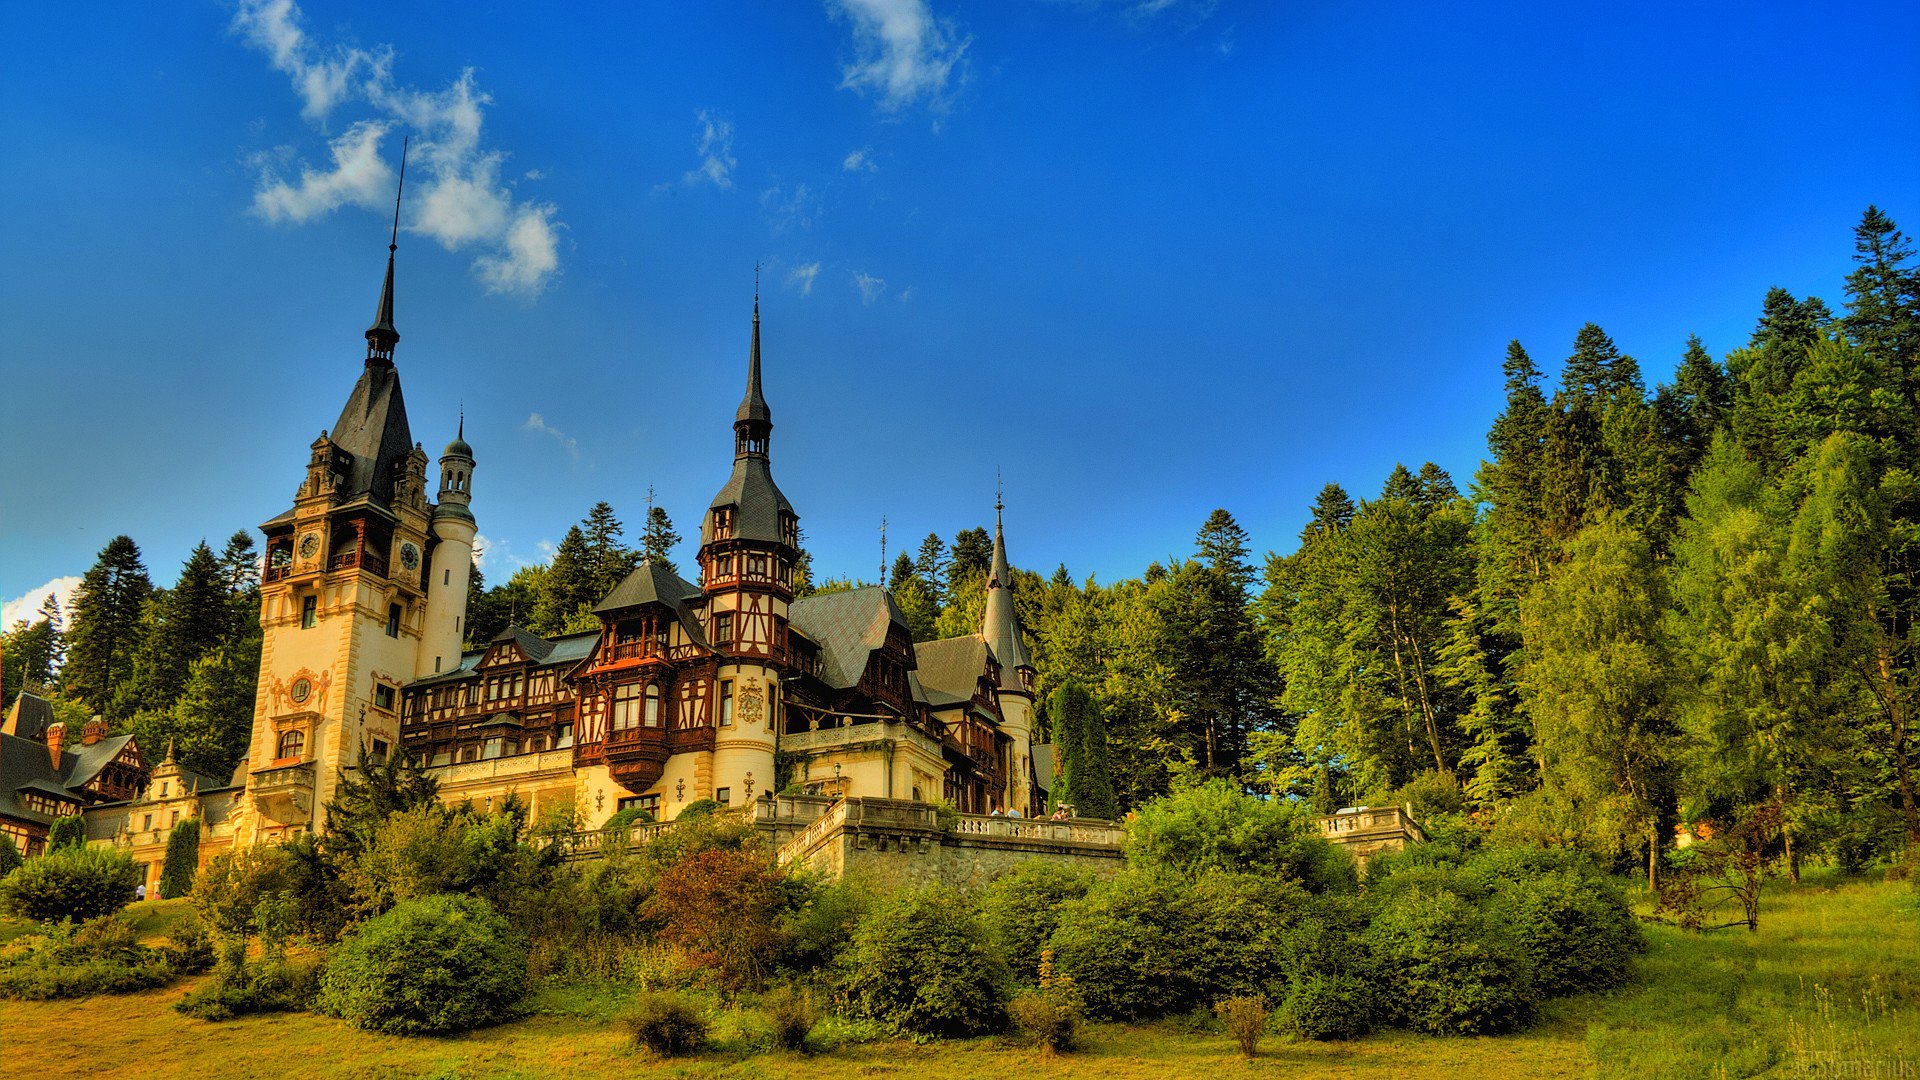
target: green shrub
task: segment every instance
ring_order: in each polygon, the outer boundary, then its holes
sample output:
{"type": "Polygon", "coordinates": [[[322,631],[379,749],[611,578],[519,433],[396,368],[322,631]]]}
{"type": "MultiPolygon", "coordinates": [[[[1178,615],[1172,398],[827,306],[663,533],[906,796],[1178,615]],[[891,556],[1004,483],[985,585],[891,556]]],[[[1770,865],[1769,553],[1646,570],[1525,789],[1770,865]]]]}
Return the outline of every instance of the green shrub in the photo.
{"type": "Polygon", "coordinates": [[[192,913],[174,924],[168,933],[168,943],[164,950],[173,968],[181,974],[196,974],[204,972],[213,966],[215,957],[212,938],[196,913],[192,913]]]}
{"type": "Polygon", "coordinates": [[[1360,1037],[1372,1030],[1374,1010],[1374,987],[1364,979],[1341,974],[1312,974],[1298,980],[1290,987],[1275,1019],[1280,1030],[1302,1038],[1317,1040],[1342,1040],[1360,1037]]]}
{"type": "Polygon", "coordinates": [[[28,862],[0,881],[0,913],[38,922],[66,920],[85,921],[114,913],[132,901],[141,874],[126,853],[103,847],[66,846],[28,862]]]}
{"type": "Polygon", "coordinates": [[[46,851],[50,853],[84,845],[86,840],[84,818],[80,814],[58,817],[50,824],[46,851]]]}
{"type": "Polygon", "coordinates": [[[637,997],[632,1008],[622,1016],[620,1021],[629,1031],[638,1047],[646,1049],[661,1057],[681,1056],[697,1051],[706,1041],[710,1027],[703,1009],[693,1000],[680,993],[663,991],[644,993],[637,997]]]}
{"type": "Polygon", "coordinates": [[[526,952],[512,939],[509,925],[481,899],[442,895],[403,902],[385,914],[366,922],[335,951],[321,982],[320,1008],[365,1029],[392,1034],[418,1034],[465,1030],[500,1022],[510,1016],[527,990],[526,952]]]}
{"type": "Polygon", "coordinates": [[[1040,957],[1059,922],[1061,905],[1085,896],[1094,883],[1090,872],[1034,859],[991,881],[979,897],[980,918],[991,939],[1021,985],[1037,985],[1040,957]]]}
{"type": "Polygon", "coordinates": [[[698,821],[712,816],[726,808],[724,804],[710,798],[697,799],[683,808],[673,820],[677,823],[698,821]]]}
{"type": "Polygon", "coordinates": [[[1243,1056],[1250,1059],[1257,1056],[1259,1039],[1265,1030],[1268,1019],[1268,1010],[1262,1001],[1254,997],[1234,996],[1216,1003],[1215,1011],[1243,1056]]]}
{"type": "Polygon", "coordinates": [[[1493,907],[1495,917],[1503,921],[1520,952],[1531,962],[1536,987],[1541,994],[1549,997],[1614,987],[1628,979],[1632,957],[1644,949],[1644,939],[1629,907],[1610,882],[1564,870],[1500,885],[1493,907]]]}
{"type": "Polygon", "coordinates": [[[318,960],[290,961],[283,957],[274,957],[255,962],[223,963],[214,973],[175,1004],[175,1009],[183,1014],[207,1021],[225,1021],[244,1015],[303,1011],[311,1007],[320,987],[322,963],[318,960]]]}
{"type": "Polygon", "coordinates": [[[1072,978],[1055,973],[1052,949],[1043,949],[1037,969],[1038,987],[1015,996],[1007,1007],[1015,1026],[1030,1042],[1048,1053],[1066,1053],[1076,1049],[1085,1010],[1084,1000],[1072,978]]]}
{"type": "Polygon", "coordinates": [[[486,900],[500,911],[544,886],[542,858],[519,840],[525,817],[510,808],[489,815],[429,802],[391,815],[371,836],[363,853],[341,869],[341,881],[353,892],[355,908],[362,914],[377,914],[403,901],[445,894],[474,895],[486,900]]]}
{"type": "Polygon", "coordinates": [[[1061,972],[1075,980],[1093,1016],[1129,1020],[1201,1010],[1220,997],[1267,994],[1285,983],[1285,943],[1289,929],[1303,916],[1309,897],[1296,885],[1239,874],[1207,873],[1194,880],[1163,870],[1132,870],[1094,888],[1083,899],[1063,904],[1059,925],[1050,942],[1061,972]]]}
{"type": "Polygon", "coordinates": [[[778,987],[762,997],[761,1006],[769,1025],[774,1043],[778,1048],[789,1051],[806,1051],[808,1037],[819,1020],[820,1013],[810,993],[790,987],[778,987]]]}
{"type": "Polygon", "coordinates": [[[21,865],[24,860],[22,853],[8,834],[0,833],[0,878],[3,878],[21,865]]]}
{"type": "Polygon", "coordinates": [[[170,899],[185,896],[191,891],[198,869],[201,824],[198,818],[190,818],[175,825],[170,833],[158,885],[159,898],[170,899]]]}
{"type": "Polygon", "coordinates": [[[1586,854],[1572,849],[1513,845],[1489,845],[1472,854],[1465,865],[1485,878],[1497,888],[1500,882],[1522,881],[1558,873],[1574,874],[1600,882],[1604,877],[1586,854]]]}
{"type": "Polygon", "coordinates": [[[998,1030],[1004,1025],[1007,972],[967,902],[951,888],[935,887],[923,890],[898,892],[877,904],[857,926],[852,943],[843,961],[847,972],[842,985],[858,1010],[903,1032],[919,1035],[966,1036],[998,1030]]]}
{"type": "Polygon", "coordinates": [[[103,916],[77,926],[70,923],[52,924],[45,933],[19,939],[0,950],[0,998],[47,1000],[86,996],[101,993],[128,993],[166,985],[176,974],[163,952],[139,944],[132,925],[119,917],[103,916]]]}
{"type": "Polygon", "coordinates": [[[1432,1034],[1496,1034],[1520,1029],[1533,1018],[1534,996],[1527,960],[1477,909],[1454,892],[1411,892],[1388,901],[1374,917],[1367,932],[1368,943],[1382,965],[1382,973],[1393,987],[1397,1014],[1416,1030],[1432,1034]]]}
{"type": "Polygon", "coordinates": [[[308,833],[282,843],[257,844],[215,857],[196,877],[193,893],[196,908],[213,932],[244,937],[262,932],[256,918],[263,912],[290,918],[290,931],[323,942],[335,940],[349,922],[351,895],[341,880],[335,859],[308,833]],[[275,896],[285,901],[286,906],[272,905],[262,909],[262,902],[275,896]]]}
{"type": "Polygon", "coordinates": [[[1129,863],[1138,866],[1159,866],[1194,874],[1207,870],[1254,874],[1300,882],[1313,893],[1351,887],[1353,880],[1352,860],[1321,836],[1309,810],[1296,803],[1253,796],[1226,780],[1219,779],[1152,801],[1139,809],[1127,826],[1124,845],[1129,863]]]}
{"type": "MultiPolygon", "coordinates": [[[[850,944],[855,926],[875,901],[872,892],[865,882],[854,878],[844,878],[831,884],[806,888],[804,900],[787,916],[782,928],[778,968],[791,973],[805,974],[831,967],[850,944]]],[[[796,874],[796,887],[805,880],[796,874]]]]}

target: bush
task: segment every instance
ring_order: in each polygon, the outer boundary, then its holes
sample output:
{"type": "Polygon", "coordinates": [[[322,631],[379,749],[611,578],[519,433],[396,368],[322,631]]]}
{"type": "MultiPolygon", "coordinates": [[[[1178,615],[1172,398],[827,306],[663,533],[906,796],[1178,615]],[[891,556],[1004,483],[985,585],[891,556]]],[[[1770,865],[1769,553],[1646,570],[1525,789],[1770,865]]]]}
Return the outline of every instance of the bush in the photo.
{"type": "Polygon", "coordinates": [[[113,916],[103,916],[78,926],[68,923],[52,925],[45,934],[19,939],[0,950],[0,998],[47,1000],[86,996],[99,993],[128,993],[166,985],[176,974],[162,951],[139,945],[131,923],[113,916]]]}
{"type": "Polygon", "coordinates": [[[1313,974],[1301,978],[1291,986],[1277,1014],[1277,1024],[1281,1030],[1301,1038],[1316,1040],[1343,1040],[1363,1036],[1371,1030],[1374,1011],[1374,989],[1367,981],[1353,976],[1336,974],[1313,974]]]}
{"type": "Polygon", "coordinates": [[[1516,1030],[1533,1019],[1534,995],[1527,960],[1466,900],[1451,892],[1412,892],[1388,901],[1370,923],[1366,938],[1392,985],[1399,1015],[1414,1029],[1431,1034],[1496,1034],[1516,1030]]]}
{"type": "Polygon", "coordinates": [[[650,822],[654,820],[653,815],[645,809],[640,807],[631,807],[618,811],[605,822],[601,829],[609,830],[631,825],[637,822],[650,822]]]}
{"type": "Polygon", "coordinates": [[[1208,873],[1195,882],[1165,871],[1133,870],[1095,887],[1085,898],[1064,904],[1052,944],[1060,971],[1074,979],[1091,1013],[1102,1018],[1132,1020],[1203,1009],[1222,996],[1263,995],[1285,982],[1285,936],[1303,912],[1308,899],[1298,886],[1237,874],[1208,873]]]}
{"type": "Polygon", "coordinates": [[[291,931],[321,941],[334,941],[347,925],[351,896],[341,881],[334,861],[310,834],[281,843],[257,844],[215,857],[197,876],[192,894],[198,911],[211,930],[224,935],[244,937],[262,932],[257,916],[264,913],[289,919],[291,931]],[[263,908],[262,902],[271,899],[278,901],[263,908]]]}
{"type": "Polygon", "coordinates": [[[164,951],[175,970],[182,974],[196,974],[204,972],[214,965],[213,939],[195,912],[176,922],[169,932],[167,945],[164,951]]]}
{"type": "Polygon", "coordinates": [[[282,957],[274,957],[249,964],[242,959],[221,966],[210,979],[204,981],[174,1005],[177,1012],[203,1020],[218,1022],[245,1015],[300,1011],[310,1008],[319,990],[322,964],[318,961],[294,962],[282,957]]]}
{"type": "Polygon", "coordinates": [[[877,904],[858,925],[844,962],[847,972],[843,985],[857,1010],[902,1032],[919,1035],[966,1036],[999,1030],[1005,1022],[1006,969],[989,943],[985,931],[965,900],[951,888],[935,887],[915,892],[901,891],[877,904]]]}
{"type": "Polygon", "coordinates": [[[341,879],[354,895],[356,909],[363,914],[378,914],[403,901],[448,894],[476,895],[500,909],[543,887],[540,856],[518,841],[525,817],[510,807],[491,815],[430,803],[392,814],[372,835],[363,854],[341,869],[341,879]]]}
{"type": "Polygon", "coordinates": [[[702,1008],[690,998],[675,992],[649,992],[637,996],[633,1007],[619,1020],[631,1034],[637,1047],[644,1048],[661,1057],[681,1056],[698,1050],[707,1040],[709,1024],[702,1008]]]}
{"type": "Polygon", "coordinates": [[[711,798],[697,799],[684,807],[674,819],[674,823],[697,821],[708,818],[725,809],[725,805],[711,798]]]}
{"type": "Polygon", "coordinates": [[[114,913],[132,901],[141,874],[126,853],[103,847],[67,846],[28,862],[0,881],[0,912],[40,923],[64,920],[86,921],[114,913]]]}
{"type": "Polygon", "coordinates": [[[788,972],[803,974],[827,968],[834,964],[849,944],[855,927],[874,902],[872,892],[865,882],[855,878],[844,878],[831,884],[809,888],[797,907],[788,914],[782,927],[779,966],[788,972]]]}
{"type": "Polygon", "coordinates": [[[1216,1003],[1215,1011],[1244,1057],[1251,1059],[1257,1055],[1259,1040],[1265,1029],[1268,1018],[1268,1009],[1257,997],[1235,996],[1216,1003]]]}
{"type": "Polygon", "coordinates": [[[706,850],[662,871],[645,911],[660,922],[660,940],[683,949],[688,965],[710,974],[728,991],[757,988],[780,943],[781,921],[795,898],[784,872],[757,846],[751,850],[706,850]]]}
{"type": "Polygon", "coordinates": [[[1638,925],[1625,901],[1609,882],[1563,870],[1500,885],[1494,905],[1495,916],[1504,922],[1518,949],[1531,963],[1536,987],[1543,996],[1557,996],[1618,986],[1629,977],[1631,958],[1646,947],[1638,925]]]}
{"type": "Polygon", "coordinates": [[[527,990],[526,952],[511,939],[508,924],[481,899],[442,895],[407,901],[366,923],[337,949],[322,978],[320,1008],[365,1029],[392,1034],[418,1034],[466,1030],[507,1020],[527,990]]]}
{"type": "Polygon", "coordinates": [[[191,891],[198,867],[201,826],[199,818],[190,818],[175,825],[170,833],[158,885],[159,898],[170,899],[185,896],[191,891]]]}
{"type": "Polygon", "coordinates": [[[0,833],[0,879],[4,877],[22,864],[25,859],[9,834],[0,833]]]}
{"type": "Polygon", "coordinates": [[[1037,985],[1040,958],[1060,920],[1061,905],[1085,896],[1094,882],[1089,872],[1035,859],[991,881],[979,898],[980,918],[996,948],[1008,964],[1014,977],[1023,985],[1037,985]]]}
{"type": "Polygon", "coordinates": [[[1218,779],[1143,805],[1127,826],[1124,845],[1129,862],[1137,866],[1160,866],[1192,874],[1207,870],[1254,874],[1298,881],[1314,892],[1352,887],[1351,859],[1321,837],[1308,809],[1294,803],[1252,796],[1226,780],[1218,779]]]}
{"type": "Polygon", "coordinates": [[[808,1049],[807,1039],[820,1017],[820,1013],[809,993],[789,987],[780,987],[763,996],[761,1004],[771,1030],[774,1044],[781,1049],[789,1051],[804,1051],[808,1049]]]}
{"type": "Polygon", "coordinates": [[[1009,1004],[1009,1013],[1016,1027],[1033,1043],[1048,1053],[1066,1053],[1076,1049],[1084,1012],[1084,1001],[1070,977],[1057,975],[1054,969],[1051,948],[1041,953],[1038,969],[1039,987],[1019,994],[1009,1004]]]}
{"type": "Polygon", "coordinates": [[[56,817],[50,825],[46,851],[50,853],[70,848],[84,846],[86,840],[84,818],[80,814],[56,817]]]}

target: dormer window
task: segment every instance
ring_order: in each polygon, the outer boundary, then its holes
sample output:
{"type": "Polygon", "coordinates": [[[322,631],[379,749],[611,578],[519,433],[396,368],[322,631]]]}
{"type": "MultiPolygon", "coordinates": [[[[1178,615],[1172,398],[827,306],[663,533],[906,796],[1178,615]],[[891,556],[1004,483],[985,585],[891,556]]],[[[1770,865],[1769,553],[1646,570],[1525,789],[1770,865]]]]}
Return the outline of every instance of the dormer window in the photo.
{"type": "Polygon", "coordinates": [[[728,538],[732,535],[733,523],[733,512],[731,508],[724,507],[713,510],[713,530],[715,539],[723,539],[728,538]]]}

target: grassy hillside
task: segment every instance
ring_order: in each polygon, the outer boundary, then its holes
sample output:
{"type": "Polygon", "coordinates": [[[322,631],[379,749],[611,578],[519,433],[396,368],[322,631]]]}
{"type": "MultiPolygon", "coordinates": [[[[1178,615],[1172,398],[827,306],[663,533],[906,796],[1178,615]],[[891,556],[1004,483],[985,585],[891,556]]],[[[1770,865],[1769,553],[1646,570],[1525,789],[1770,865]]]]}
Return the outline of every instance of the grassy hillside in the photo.
{"type": "MultiPolygon", "coordinates": [[[[1338,1045],[1268,1041],[1261,1059],[1241,1061],[1224,1034],[1177,1027],[1094,1026],[1084,1053],[1052,1059],[996,1039],[924,1045],[893,1041],[849,1045],[815,1058],[740,1050],[739,1018],[721,1018],[722,1049],[690,1060],[656,1064],[632,1050],[615,1020],[624,1002],[619,988],[546,990],[534,998],[532,1015],[511,1025],[450,1039],[405,1039],[368,1034],[322,1016],[277,1015],[213,1025],[181,1017],[170,1008],[186,986],[131,996],[48,1003],[7,1002],[6,1031],[34,1032],[32,1056],[0,1055],[0,1076],[214,1079],[228,1077],[549,1077],[638,1072],[687,1077],[746,1076],[816,1080],[861,1076],[1086,1077],[1107,1080],[1333,1074],[1352,1077],[1573,1076],[1652,1078],[1770,1075],[1920,1075],[1920,912],[1907,886],[1811,875],[1804,885],[1772,888],[1758,935],[1735,929],[1698,937],[1655,926],[1635,984],[1619,992],[1558,1001],[1533,1031],[1496,1039],[1437,1039],[1396,1032],[1338,1045]]],[[[173,912],[163,907],[137,914],[157,928],[173,912]]]]}

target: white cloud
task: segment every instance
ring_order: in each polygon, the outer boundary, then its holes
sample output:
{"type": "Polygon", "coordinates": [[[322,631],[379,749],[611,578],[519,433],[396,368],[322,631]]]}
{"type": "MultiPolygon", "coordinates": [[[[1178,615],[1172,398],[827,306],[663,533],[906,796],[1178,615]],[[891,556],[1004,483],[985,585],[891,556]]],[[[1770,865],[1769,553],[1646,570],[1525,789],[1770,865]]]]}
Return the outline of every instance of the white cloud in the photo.
{"type": "Polygon", "coordinates": [[[44,584],[0,605],[0,630],[9,630],[19,621],[38,621],[40,609],[49,593],[56,598],[61,610],[64,623],[70,619],[74,596],[81,582],[80,576],[63,576],[52,579],[44,584]]]}
{"type": "Polygon", "coordinates": [[[902,290],[898,295],[898,300],[903,303],[910,301],[914,293],[914,287],[908,286],[902,290]]]}
{"type": "Polygon", "coordinates": [[[797,227],[803,230],[812,228],[820,209],[819,201],[813,197],[807,185],[801,183],[787,193],[779,185],[761,192],[760,203],[772,230],[776,235],[797,227]]]}
{"type": "Polygon", "coordinates": [[[871,305],[885,293],[886,283],[884,279],[861,272],[855,271],[851,276],[853,284],[861,296],[863,304],[871,305]]]}
{"type": "Polygon", "coordinates": [[[841,164],[844,172],[877,172],[877,165],[871,158],[869,148],[861,148],[848,153],[841,164]]]}
{"type": "Polygon", "coordinates": [[[524,174],[524,178],[528,180],[537,181],[545,179],[545,174],[542,170],[536,169],[529,169],[524,174]]]}
{"type": "Polygon", "coordinates": [[[534,411],[522,425],[523,430],[551,435],[571,457],[578,459],[580,455],[577,440],[560,430],[549,425],[540,413],[534,411]]]}
{"type": "Polygon", "coordinates": [[[391,49],[320,48],[300,29],[301,12],[294,0],[242,0],[231,27],[250,45],[266,53],[273,67],[289,76],[303,103],[302,115],[316,124],[350,103],[370,111],[327,145],[333,168],[322,171],[301,165],[297,183],[282,179],[274,155],[259,155],[253,160],[260,173],[252,210],[267,221],[299,223],[349,205],[385,213],[396,177],[380,153],[389,136],[405,129],[413,138],[409,183],[411,216],[405,231],[430,237],[450,251],[475,250],[472,269],[490,291],[535,295],[545,288],[559,271],[556,207],[520,201],[499,176],[507,153],[482,145],[483,114],[493,99],[478,88],[470,68],[443,90],[429,93],[394,82],[391,49]]]}
{"type": "Polygon", "coordinates": [[[737,163],[733,153],[733,126],[730,120],[715,116],[707,110],[699,110],[696,115],[698,124],[695,139],[696,151],[701,160],[698,166],[684,174],[683,182],[689,185],[705,182],[710,182],[724,191],[733,188],[732,172],[737,163]]]}
{"type": "Polygon", "coordinates": [[[853,60],[842,67],[842,87],[873,95],[882,111],[894,114],[923,99],[936,111],[946,108],[950,83],[964,79],[965,54],[972,41],[949,20],[937,19],[926,0],[828,0],[829,10],[847,19],[852,29],[853,60]]]}
{"type": "Polygon", "coordinates": [[[253,210],[268,221],[300,223],[347,205],[379,210],[394,191],[395,173],[379,155],[379,143],[390,127],[383,122],[361,120],[328,144],[334,167],[325,173],[303,166],[297,185],[281,180],[266,157],[256,159],[261,168],[261,179],[253,210]]]}
{"type": "Polygon", "coordinates": [[[816,261],[797,266],[787,273],[785,280],[787,286],[798,291],[803,296],[810,295],[821,268],[821,263],[816,261]]]}

